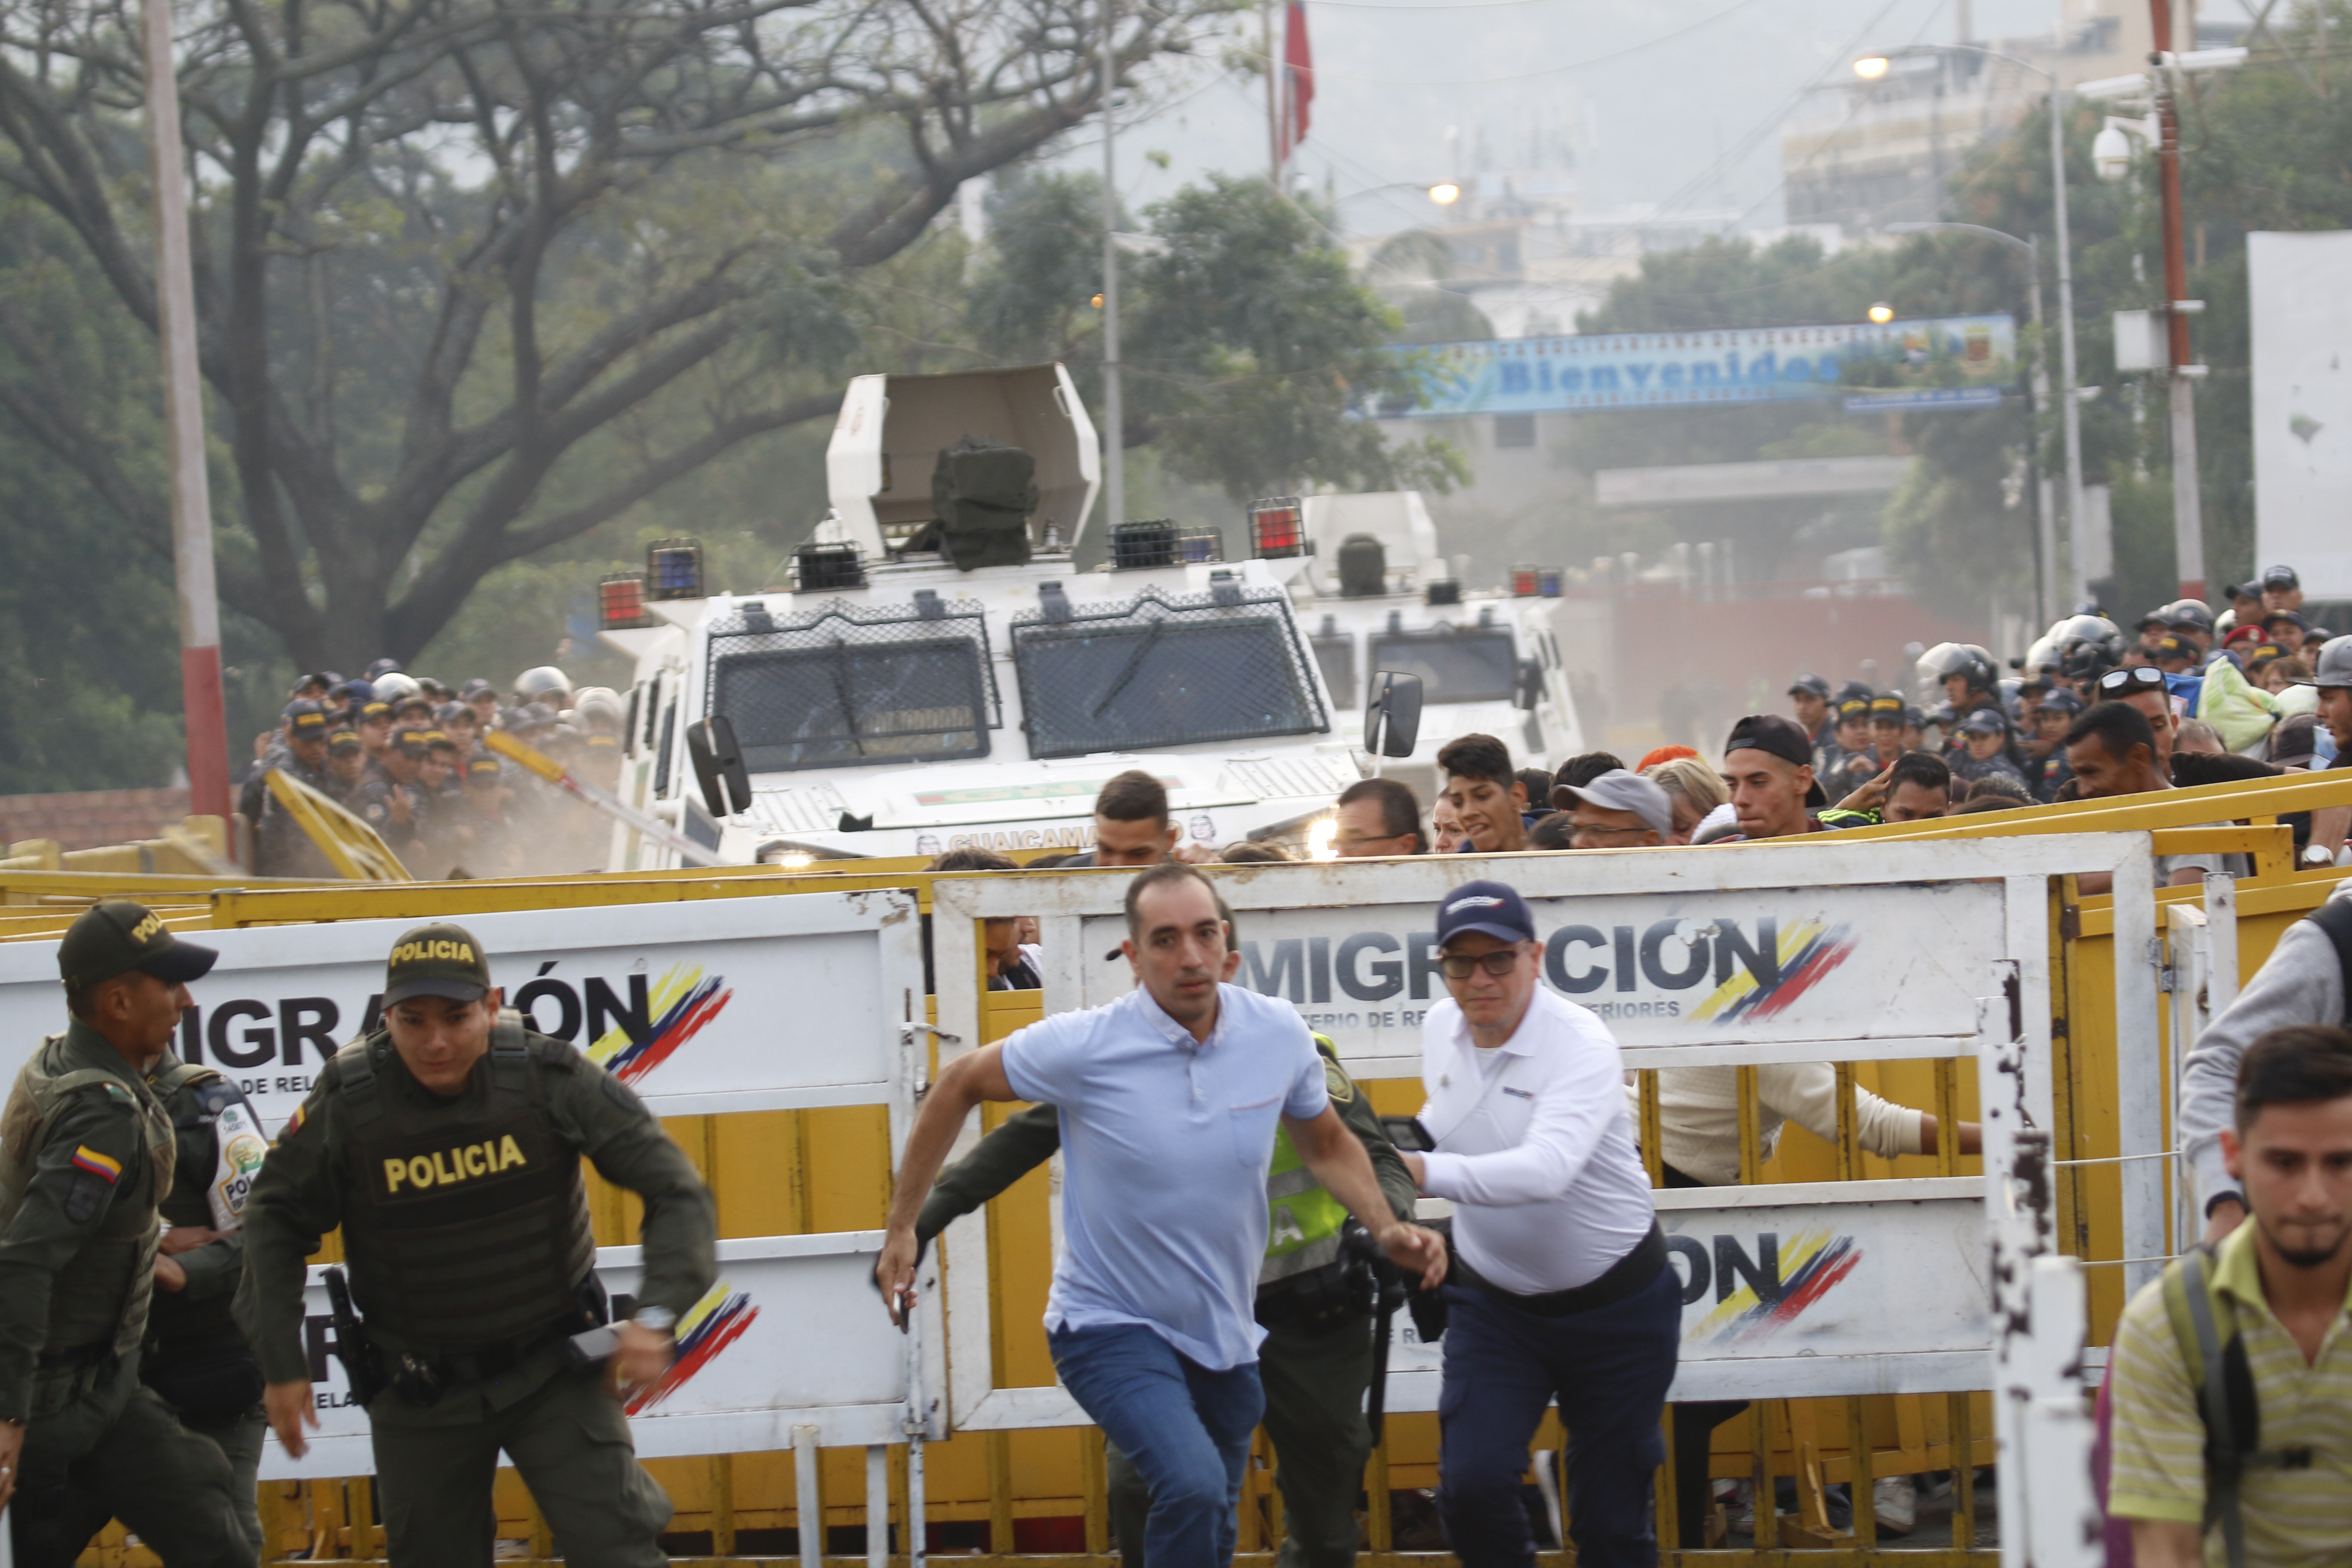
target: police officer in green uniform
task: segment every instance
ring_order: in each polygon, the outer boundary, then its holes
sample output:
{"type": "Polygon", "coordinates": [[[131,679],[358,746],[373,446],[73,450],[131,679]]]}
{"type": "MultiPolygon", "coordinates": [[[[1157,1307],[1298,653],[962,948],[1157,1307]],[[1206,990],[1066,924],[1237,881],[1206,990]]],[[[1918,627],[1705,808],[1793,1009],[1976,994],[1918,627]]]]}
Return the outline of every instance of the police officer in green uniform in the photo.
{"type": "Polygon", "coordinates": [[[174,1176],[160,1207],[165,1229],[142,1366],[142,1380],[165,1399],[187,1427],[217,1444],[231,1466],[234,1499],[243,1532],[257,1555],[265,1543],[257,1509],[257,1477],[266,1433],[259,1365],[234,1317],[233,1300],[245,1266],[239,1213],[262,1152],[258,1119],[236,1084],[214,1067],[182,1061],[167,1051],[146,1076],[173,1129],[176,1146],[174,1176]]]}
{"type": "Polygon", "coordinates": [[[66,1033],[45,1039],[20,1072],[0,1119],[0,1505],[7,1506],[18,1568],[66,1568],[108,1517],[119,1517],[173,1568],[250,1565],[257,1560],[232,1508],[230,1468],[215,1444],[186,1430],[166,1404],[140,1383],[140,1352],[158,1270],[159,1203],[173,1184],[175,1148],[170,1123],[142,1075],[163,1057],[190,998],[186,985],[210,970],[215,952],[176,939],[161,919],[135,902],[106,900],[78,917],[58,949],[71,1022],[66,1033]]]}
{"type": "MultiPolygon", "coordinates": [[[[1256,1299],[1256,1316],[1268,1333],[1260,1352],[1265,1427],[1276,1451],[1286,1533],[1277,1568],[1349,1568],[1360,1542],[1355,1510],[1372,1440],[1363,1409],[1373,1370],[1370,1282],[1341,1252],[1348,1210],[1313,1180],[1285,1131],[1278,1131],[1268,1179],[1269,1241],[1256,1299]]],[[[926,1245],[956,1218],[979,1208],[1056,1152],[1060,1141],[1058,1111],[1043,1104],[1018,1112],[987,1135],[971,1152],[941,1171],[918,1219],[917,1238],[926,1245]]],[[[1318,1035],[1331,1101],[1368,1152],[1384,1194],[1400,1219],[1413,1215],[1416,1187],[1370,1107],[1339,1061],[1333,1043],[1318,1035]]],[[[1107,1446],[1111,1516],[1126,1568],[1140,1568],[1150,1496],[1140,1475],[1114,1446],[1107,1446]]],[[[1237,953],[1228,959],[1227,980],[1239,962],[1237,953]]]]}
{"type": "Polygon", "coordinates": [[[713,1284],[716,1211],[693,1167],[633,1092],[568,1045],[529,1031],[493,985],[482,945],[460,926],[432,923],[402,935],[389,955],[382,1027],[337,1052],[263,1165],[245,1208],[247,1269],[236,1310],[261,1361],[269,1423],[290,1453],[304,1452],[303,1425],[317,1425],[304,1338],[304,1260],[329,1229],[341,1226],[352,1296],[366,1323],[352,1352],[373,1358],[388,1384],[367,1405],[391,1562],[397,1568],[488,1568],[497,1524],[491,1489],[500,1450],[515,1463],[572,1568],[664,1568],[657,1537],[673,1512],[668,1499],[635,1462],[627,1424],[611,1386],[643,1387],[668,1368],[674,1324],[713,1284]],[[634,1317],[619,1325],[612,1378],[566,1365],[566,1341],[606,1317],[580,1165],[583,1154],[604,1178],[643,1198],[643,1279],[634,1317]]]}

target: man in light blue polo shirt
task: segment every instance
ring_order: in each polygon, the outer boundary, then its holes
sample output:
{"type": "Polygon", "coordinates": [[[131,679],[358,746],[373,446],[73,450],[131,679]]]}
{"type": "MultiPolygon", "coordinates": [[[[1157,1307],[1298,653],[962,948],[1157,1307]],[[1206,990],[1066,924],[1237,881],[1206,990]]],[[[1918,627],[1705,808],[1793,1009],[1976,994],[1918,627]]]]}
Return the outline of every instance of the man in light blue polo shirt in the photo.
{"type": "Polygon", "coordinates": [[[1224,984],[1228,940],[1209,880],[1192,866],[1171,861],[1147,869],[1129,886],[1125,950],[1140,984],[1130,995],[1102,1007],[1055,1016],[950,1063],[926,1099],[907,1142],[877,1276],[895,1321],[912,1297],[920,1207],[964,1117],[982,1100],[1034,1100],[1060,1108],[1064,1158],[1063,1240],[1045,1321],[1060,1379],[1146,1479],[1153,1500],[1143,1542],[1147,1568],[1224,1568],[1234,1550],[1235,1510],[1251,1434],[1263,1413],[1254,1300],[1269,1224],[1265,1188],[1278,1124],[1318,1183],[1361,1221],[1391,1258],[1433,1289],[1444,1275],[1444,1249],[1433,1232],[1395,1220],[1361,1145],[1328,1102],[1323,1066],[1302,1019],[1286,1003],[1224,984]]]}

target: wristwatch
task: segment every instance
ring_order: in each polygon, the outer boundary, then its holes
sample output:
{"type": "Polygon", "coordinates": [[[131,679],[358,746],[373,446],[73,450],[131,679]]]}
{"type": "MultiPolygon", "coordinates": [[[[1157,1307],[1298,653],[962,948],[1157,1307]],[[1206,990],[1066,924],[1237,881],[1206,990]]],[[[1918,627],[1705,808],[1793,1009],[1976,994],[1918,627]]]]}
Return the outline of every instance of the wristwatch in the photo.
{"type": "Polygon", "coordinates": [[[651,1304],[639,1307],[630,1320],[635,1325],[656,1332],[673,1333],[677,1320],[675,1312],[667,1308],[651,1304]]]}
{"type": "Polygon", "coordinates": [[[2326,846],[2321,844],[2307,844],[2301,853],[2300,859],[2302,865],[2308,868],[2320,868],[2333,866],[2336,855],[2326,846]]]}

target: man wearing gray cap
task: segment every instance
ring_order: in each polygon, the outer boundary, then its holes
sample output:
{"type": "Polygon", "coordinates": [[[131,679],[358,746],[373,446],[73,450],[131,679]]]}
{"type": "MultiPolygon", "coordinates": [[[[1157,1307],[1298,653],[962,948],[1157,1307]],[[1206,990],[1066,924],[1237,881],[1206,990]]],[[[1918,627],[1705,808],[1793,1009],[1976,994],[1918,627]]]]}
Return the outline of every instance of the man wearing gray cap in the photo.
{"type": "Polygon", "coordinates": [[[254,1563],[232,1503],[230,1466],[216,1445],[185,1429],[169,1405],[139,1381],[139,1359],[158,1266],[160,1203],[172,1185],[175,1150],[173,1126],[142,1076],[164,1053],[191,999],[186,986],[211,969],[215,952],[178,940],[161,918],[134,902],[106,900],[78,917],[58,946],[58,959],[71,1021],[66,1032],[45,1039],[18,1075],[0,1121],[0,1507],[6,1507],[19,1568],[65,1568],[89,1542],[68,1521],[118,1516],[173,1568],[254,1563]]]}
{"type": "Polygon", "coordinates": [[[1653,780],[1618,767],[1601,773],[1582,785],[1558,785],[1553,792],[1555,805],[1568,812],[1574,833],[1573,847],[1578,849],[1624,848],[1664,846],[1673,830],[1671,800],[1664,789],[1653,780]]]}

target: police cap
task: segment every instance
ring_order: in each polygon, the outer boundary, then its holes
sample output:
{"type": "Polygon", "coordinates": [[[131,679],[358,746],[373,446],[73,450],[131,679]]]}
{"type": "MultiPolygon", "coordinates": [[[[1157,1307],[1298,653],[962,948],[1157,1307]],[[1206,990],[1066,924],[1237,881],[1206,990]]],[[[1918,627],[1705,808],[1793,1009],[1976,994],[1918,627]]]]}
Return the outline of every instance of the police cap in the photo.
{"type": "Polygon", "coordinates": [[[68,991],[78,991],[133,970],[141,970],[170,984],[186,984],[205,975],[217,960],[217,950],[178,940],[160,916],[131,900],[101,900],[76,919],[59,943],[58,958],[61,980],[68,991]]]}
{"type": "Polygon", "coordinates": [[[462,1002],[477,1001],[490,989],[491,980],[484,949],[469,931],[456,924],[437,922],[414,928],[398,938],[389,955],[383,1005],[387,1007],[417,995],[432,995],[462,1002]]]}

